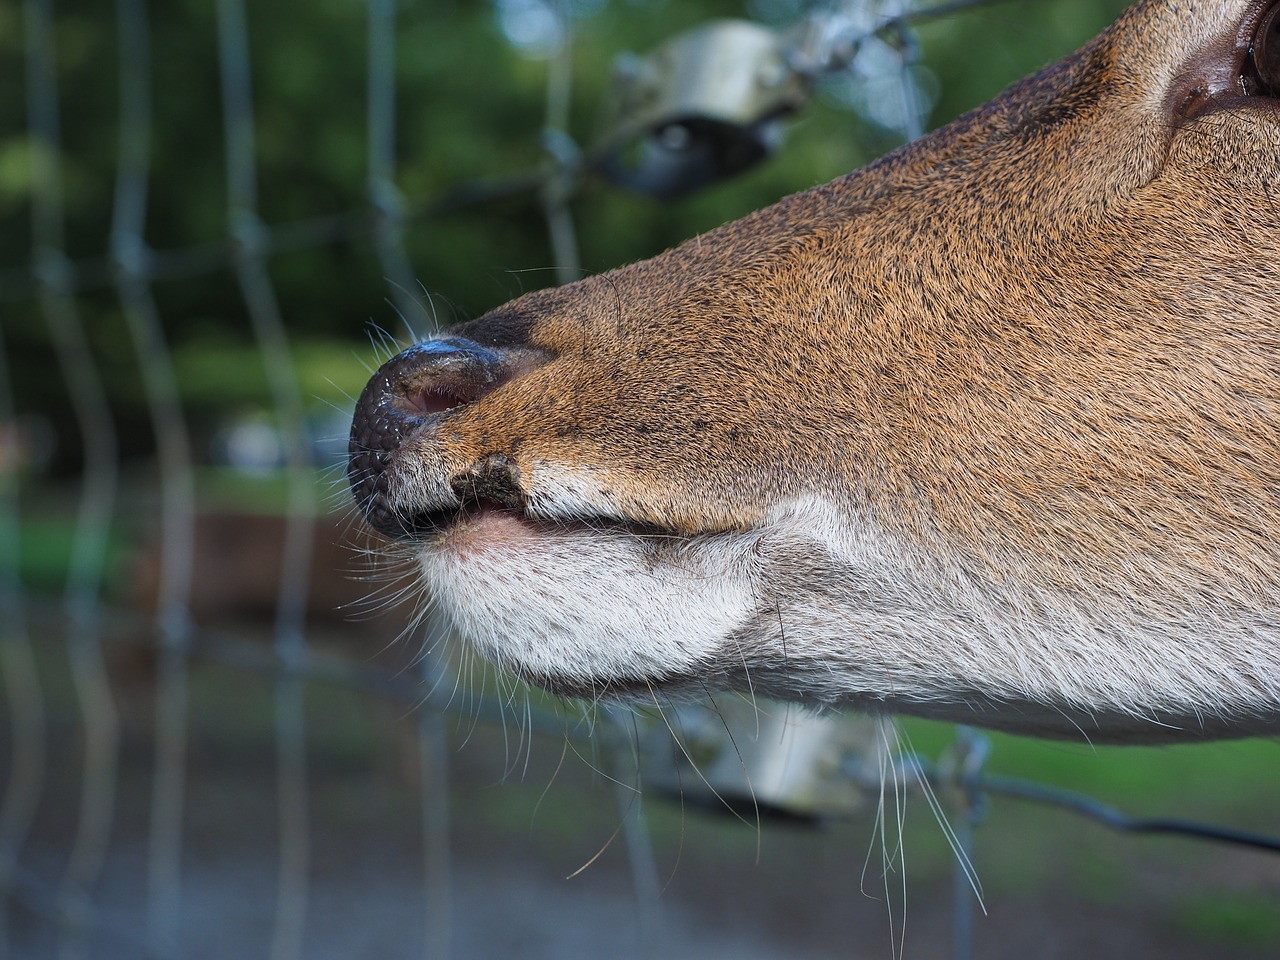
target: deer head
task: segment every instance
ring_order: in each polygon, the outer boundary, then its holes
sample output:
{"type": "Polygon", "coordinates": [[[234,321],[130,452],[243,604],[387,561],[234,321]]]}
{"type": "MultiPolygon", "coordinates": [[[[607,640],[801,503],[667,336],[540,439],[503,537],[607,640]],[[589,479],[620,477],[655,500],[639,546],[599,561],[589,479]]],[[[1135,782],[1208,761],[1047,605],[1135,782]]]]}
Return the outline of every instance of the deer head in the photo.
{"type": "Polygon", "coordinates": [[[818,704],[902,711],[1042,735],[1143,741],[1250,734],[1280,726],[1280,0],[1142,0],[1089,46],[935,133],[850,176],[805,192],[641,263],[526,296],[391,358],[370,381],[355,411],[349,475],[356,500],[375,529],[412,544],[430,591],[468,641],[506,668],[555,691],[598,698],[730,687],[818,704]]]}

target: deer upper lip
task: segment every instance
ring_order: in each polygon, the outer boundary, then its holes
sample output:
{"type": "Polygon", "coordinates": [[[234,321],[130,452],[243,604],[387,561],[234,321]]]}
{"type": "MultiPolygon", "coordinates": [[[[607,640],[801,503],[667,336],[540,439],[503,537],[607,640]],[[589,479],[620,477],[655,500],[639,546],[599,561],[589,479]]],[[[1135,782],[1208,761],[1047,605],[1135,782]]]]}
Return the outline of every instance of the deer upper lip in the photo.
{"type": "Polygon", "coordinates": [[[486,488],[484,484],[454,483],[453,489],[458,498],[457,502],[421,509],[394,509],[387,505],[386,498],[378,497],[360,505],[369,524],[386,536],[402,540],[423,541],[445,533],[458,526],[497,514],[504,515],[519,521],[530,529],[546,535],[587,530],[597,531],[614,530],[648,538],[659,537],[685,538],[675,532],[651,525],[604,515],[585,515],[570,517],[548,517],[531,514],[522,494],[496,497],[490,493],[502,493],[501,489],[486,488]]]}
{"type": "Polygon", "coordinates": [[[396,495],[396,487],[405,482],[402,471],[396,469],[395,460],[401,452],[359,448],[353,444],[350,473],[351,487],[357,503],[369,524],[383,534],[396,539],[418,539],[444,530],[460,521],[490,510],[499,510],[521,516],[525,515],[525,502],[513,468],[503,464],[504,458],[489,457],[449,484],[447,493],[442,489],[436,503],[409,504],[396,495]]]}

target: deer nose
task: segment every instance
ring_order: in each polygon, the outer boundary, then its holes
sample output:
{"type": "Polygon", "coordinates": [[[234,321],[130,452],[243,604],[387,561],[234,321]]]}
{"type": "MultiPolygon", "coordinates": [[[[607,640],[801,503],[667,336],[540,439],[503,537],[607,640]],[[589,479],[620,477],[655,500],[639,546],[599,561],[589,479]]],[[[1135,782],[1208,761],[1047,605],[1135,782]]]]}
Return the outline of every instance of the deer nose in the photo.
{"type": "Polygon", "coordinates": [[[393,467],[404,444],[450,411],[475,402],[529,366],[531,358],[521,352],[490,348],[458,336],[417,343],[384,363],[367,384],[355,407],[349,443],[348,480],[355,499],[373,528],[392,537],[412,535],[419,524],[398,507],[393,467]]]}

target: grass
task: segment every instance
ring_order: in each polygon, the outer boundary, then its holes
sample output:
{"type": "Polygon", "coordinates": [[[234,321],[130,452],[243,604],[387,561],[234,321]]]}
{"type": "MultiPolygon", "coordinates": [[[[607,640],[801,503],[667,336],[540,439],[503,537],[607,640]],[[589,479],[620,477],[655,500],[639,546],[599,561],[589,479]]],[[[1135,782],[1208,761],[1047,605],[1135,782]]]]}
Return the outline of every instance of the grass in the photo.
{"type": "Polygon", "coordinates": [[[1242,892],[1228,895],[1211,892],[1192,898],[1187,898],[1176,907],[1176,927],[1188,936],[1211,944],[1226,943],[1247,947],[1261,947],[1280,944],[1280,908],[1274,898],[1259,894],[1242,892]]]}
{"type": "MultiPolygon", "coordinates": [[[[18,556],[19,570],[22,583],[29,589],[44,593],[56,593],[65,587],[67,574],[76,546],[74,515],[37,514],[23,516],[18,556]]],[[[105,574],[117,567],[126,550],[125,541],[117,529],[109,533],[103,570],[105,574]]]]}

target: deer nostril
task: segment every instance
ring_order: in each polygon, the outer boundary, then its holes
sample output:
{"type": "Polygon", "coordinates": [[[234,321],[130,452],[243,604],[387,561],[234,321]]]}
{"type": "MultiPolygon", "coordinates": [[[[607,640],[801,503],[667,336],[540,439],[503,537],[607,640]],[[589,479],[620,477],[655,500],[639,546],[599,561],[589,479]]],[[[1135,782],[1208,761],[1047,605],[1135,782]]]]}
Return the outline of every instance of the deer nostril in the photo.
{"type": "Polygon", "coordinates": [[[421,343],[407,349],[383,366],[378,375],[386,374],[386,389],[388,397],[420,416],[427,416],[472,402],[496,388],[510,375],[510,364],[503,354],[462,338],[449,338],[421,343]]]}
{"type": "Polygon", "coordinates": [[[511,365],[503,354],[459,337],[418,343],[386,362],[369,381],[357,403],[352,430],[352,455],[360,448],[367,448],[374,437],[382,449],[389,451],[388,440],[397,445],[427,418],[473,402],[493,390],[509,377],[511,365]]]}
{"type": "Polygon", "coordinates": [[[424,417],[445,412],[472,401],[475,397],[464,397],[459,391],[446,389],[441,387],[434,387],[421,391],[409,399],[410,405],[415,412],[424,417]]]}

